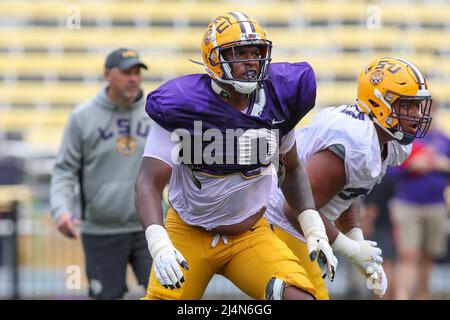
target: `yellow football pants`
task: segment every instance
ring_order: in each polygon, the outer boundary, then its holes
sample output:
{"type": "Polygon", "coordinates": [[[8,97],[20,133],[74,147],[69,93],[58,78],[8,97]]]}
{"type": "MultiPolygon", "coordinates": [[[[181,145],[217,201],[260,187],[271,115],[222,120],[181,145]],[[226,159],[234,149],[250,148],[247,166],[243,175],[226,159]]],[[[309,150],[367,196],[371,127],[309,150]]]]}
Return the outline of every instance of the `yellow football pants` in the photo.
{"type": "Polygon", "coordinates": [[[191,226],[183,222],[173,208],[169,208],[167,216],[165,227],[175,247],[180,251],[187,261],[189,268],[188,272],[181,267],[185,280],[180,289],[165,289],[156,278],[152,267],[149,283],[145,299],[201,299],[208,284],[214,274],[220,274],[232,281],[237,287],[252,298],[261,300],[265,299],[266,287],[272,277],[276,277],[282,280],[287,284],[297,287],[316,296],[316,291],[296,256],[291,251],[284,242],[275,235],[266,219],[262,218],[251,228],[240,235],[227,237],[227,244],[222,237],[216,245],[212,247],[214,235],[198,227],[191,226]]]}
{"type": "Polygon", "coordinates": [[[301,264],[306,271],[309,279],[312,283],[316,290],[318,300],[329,300],[329,296],[327,288],[324,280],[321,275],[322,273],[318,264],[317,261],[311,261],[309,257],[307,246],[305,242],[301,241],[287,232],[274,225],[272,227],[276,235],[287,244],[287,245],[297,257],[300,261],[301,264]]]}

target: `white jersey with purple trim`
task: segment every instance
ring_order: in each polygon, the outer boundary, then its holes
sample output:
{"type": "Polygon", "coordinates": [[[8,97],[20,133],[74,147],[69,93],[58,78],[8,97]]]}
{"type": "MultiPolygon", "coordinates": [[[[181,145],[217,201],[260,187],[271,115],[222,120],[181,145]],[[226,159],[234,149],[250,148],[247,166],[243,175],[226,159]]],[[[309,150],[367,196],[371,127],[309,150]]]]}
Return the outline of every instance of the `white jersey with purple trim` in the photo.
{"type": "MultiPolygon", "coordinates": [[[[335,220],[349,207],[352,202],[365,195],[378,183],[380,183],[388,167],[399,165],[404,162],[411,152],[412,145],[403,146],[394,141],[388,142],[388,151],[386,159],[382,162],[379,141],[375,127],[371,120],[355,105],[350,106],[344,105],[343,106],[326,108],[317,113],[311,123],[304,128],[296,130],[297,153],[302,163],[306,164],[308,160],[316,153],[333,145],[341,145],[345,151],[345,156],[344,160],[346,176],[346,184],[342,191],[319,210],[331,221],[335,220]]],[[[300,239],[304,239],[288,221],[284,215],[282,210],[285,199],[278,185],[277,177],[273,177],[271,194],[269,204],[265,215],[270,222],[300,239]]]]}

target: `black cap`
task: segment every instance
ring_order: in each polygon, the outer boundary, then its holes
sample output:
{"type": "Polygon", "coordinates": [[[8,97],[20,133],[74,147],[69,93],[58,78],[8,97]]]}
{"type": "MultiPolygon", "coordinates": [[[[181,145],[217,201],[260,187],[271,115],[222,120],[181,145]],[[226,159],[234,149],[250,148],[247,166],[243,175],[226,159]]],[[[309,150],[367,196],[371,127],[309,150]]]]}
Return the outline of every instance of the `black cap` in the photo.
{"type": "Polygon", "coordinates": [[[105,68],[110,69],[116,67],[120,70],[123,71],[135,66],[139,66],[143,68],[148,69],[148,68],[143,62],[139,60],[139,56],[137,52],[131,49],[125,48],[119,48],[108,54],[105,64],[105,68]]]}

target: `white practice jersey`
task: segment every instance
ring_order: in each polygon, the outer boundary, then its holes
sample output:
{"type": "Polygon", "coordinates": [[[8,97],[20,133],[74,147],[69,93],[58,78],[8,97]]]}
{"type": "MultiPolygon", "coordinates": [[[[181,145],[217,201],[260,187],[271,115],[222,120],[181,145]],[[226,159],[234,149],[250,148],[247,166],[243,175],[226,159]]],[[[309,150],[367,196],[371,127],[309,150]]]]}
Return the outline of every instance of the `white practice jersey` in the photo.
{"type": "MultiPolygon", "coordinates": [[[[341,145],[345,151],[345,158],[346,184],[342,191],[337,195],[326,205],[319,210],[331,221],[336,220],[354,201],[368,193],[384,176],[388,167],[399,165],[404,162],[411,152],[412,144],[404,146],[394,141],[388,142],[388,150],[386,159],[382,161],[377,133],[374,125],[367,115],[360,111],[357,106],[344,106],[326,108],[317,113],[311,123],[304,128],[296,130],[297,153],[302,163],[306,164],[308,160],[316,153],[333,145],[341,145]]],[[[299,232],[290,224],[282,212],[283,204],[285,200],[281,190],[277,186],[277,178],[273,177],[271,194],[266,216],[270,222],[298,238],[303,239],[299,232]]]]}
{"type": "MultiPolygon", "coordinates": [[[[200,173],[195,173],[196,178],[201,182],[202,188],[198,189],[192,181],[192,171],[188,166],[174,163],[171,156],[178,143],[171,140],[172,133],[155,123],[148,137],[146,147],[143,156],[159,159],[172,167],[172,173],[169,185],[169,201],[184,222],[191,225],[201,226],[207,230],[222,225],[230,225],[238,223],[259,212],[262,207],[267,207],[271,189],[271,183],[273,167],[269,166],[264,173],[251,179],[245,178],[238,174],[233,174],[222,177],[213,177],[200,173]]],[[[295,141],[295,131],[291,130],[288,134],[283,137],[279,150],[280,153],[285,153],[291,149],[295,141]]]]}

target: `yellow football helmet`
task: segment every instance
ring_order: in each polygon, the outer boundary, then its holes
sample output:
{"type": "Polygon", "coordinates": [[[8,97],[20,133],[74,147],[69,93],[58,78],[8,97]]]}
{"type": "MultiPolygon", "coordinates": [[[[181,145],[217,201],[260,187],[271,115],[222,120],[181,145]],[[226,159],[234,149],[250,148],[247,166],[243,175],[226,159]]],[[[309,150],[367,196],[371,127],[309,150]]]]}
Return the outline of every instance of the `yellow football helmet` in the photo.
{"type": "Polygon", "coordinates": [[[402,144],[409,144],[416,138],[420,138],[425,135],[430,125],[432,119],[430,115],[431,101],[431,95],[427,87],[427,82],[421,71],[413,64],[406,60],[398,58],[386,57],[385,58],[377,59],[368,64],[360,74],[358,80],[357,104],[361,110],[367,114],[371,120],[402,144]],[[405,120],[417,129],[415,134],[407,133],[400,125],[400,120],[405,120]]]}
{"type": "Polygon", "coordinates": [[[266,33],[260,25],[254,20],[250,18],[245,14],[240,12],[229,12],[218,17],[210,23],[203,37],[201,45],[203,61],[207,72],[211,78],[221,83],[231,84],[239,93],[249,94],[256,89],[258,83],[267,78],[268,66],[271,60],[271,49],[272,45],[271,41],[267,39],[266,33]],[[231,64],[234,63],[248,62],[251,61],[258,61],[260,66],[259,71],[259,75],[256,76],[256,80],[250,80],[234,79],[231,70],[231,64]],[[236,47],[249,45],[256,46],[260,49],[258,58],[241,60],[237,59],[234,51],[236,47]],[[233,54],[234,60],[224,60],[223,51],[231,48],[233,54]]]}

